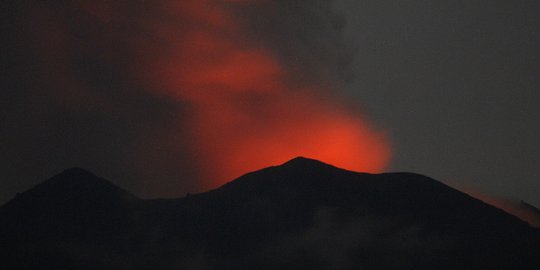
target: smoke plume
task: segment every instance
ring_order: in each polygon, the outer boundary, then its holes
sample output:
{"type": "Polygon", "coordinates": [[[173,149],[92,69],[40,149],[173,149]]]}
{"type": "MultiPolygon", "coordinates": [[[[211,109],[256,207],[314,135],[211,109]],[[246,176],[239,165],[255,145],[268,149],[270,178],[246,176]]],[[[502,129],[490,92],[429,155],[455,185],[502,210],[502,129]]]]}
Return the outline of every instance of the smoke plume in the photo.
{"type": "Polygon", "coordinates": [[[342,22],[328,10],[330,6],[322,1],[244,1],[240,0],[146,1],[78,1],[10,3],[11,15],[7,30],[13,51],[7,62],[12,63],[10,76],[6,84],[11,91],[7,97],[20,114],[7,125],[4,137],[14,142],[3,154],[22,153],[15,162],[28,162],[28,166],[42,166],[42,175],[68,166],[83,166],[113,179],[124,179],[126,187],[146,196],[176,196],[179,192],[198,191],[218,186],[246,172],[279,163],[300,155],[318,159],[350,170],[377,172],[384,169],[390,159],[390,150],[386,137],[367,122],[357,109],[344,106],[338,95],[340,70],[346,65],[347,51],[339,40],[339,28],[342,22]],[[31,127],[25,131],[21,126],[31,127]]]}

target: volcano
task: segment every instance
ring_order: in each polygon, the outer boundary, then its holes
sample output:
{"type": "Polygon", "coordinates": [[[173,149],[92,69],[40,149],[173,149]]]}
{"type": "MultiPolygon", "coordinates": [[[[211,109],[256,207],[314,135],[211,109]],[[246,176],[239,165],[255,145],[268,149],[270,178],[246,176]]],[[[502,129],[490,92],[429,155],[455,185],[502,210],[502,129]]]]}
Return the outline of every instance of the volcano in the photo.
{"type": "Polygon", "coordinates": [[[540,269],[540,232],[514,216],[428,177],[412,173],[367,174],[344,170],[315,160],[299,157],[280,165],[249,173],[214,190],[177,199],[141,200],[108,181],[82,169],[69,169],[19,195],[0,208],[0,253],[3,269],[540,269]]]}

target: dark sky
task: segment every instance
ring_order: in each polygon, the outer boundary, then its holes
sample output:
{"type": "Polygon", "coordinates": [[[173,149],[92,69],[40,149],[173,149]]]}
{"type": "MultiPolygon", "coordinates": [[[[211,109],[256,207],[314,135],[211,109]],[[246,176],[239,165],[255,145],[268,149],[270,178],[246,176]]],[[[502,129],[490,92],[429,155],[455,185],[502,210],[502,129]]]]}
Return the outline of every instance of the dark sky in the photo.
{"type": "Polygon", "coordinates": [[[346,16],[348,23],[344,34],[354,46],[356,54],[351,69],[353,79],[347,85],[348,95],[364,105],[371,119],[389,132],[394,147],[394,155],[391,169],[421,172],[460,188],[475,189],[493,194],[521,199],[540,205],[540,104],[540,3],[536,1],[359,1],[347,0],[336,3],[336,8],[346,16]]]}
{"type": "MultiPolygon", "coordinates": [[[[523,200],[540,206],[540,144],[536,141],[540,136],[540,100],[538,72],[540,68],[540,4],[536,1],[359,1],[347,0],[325,1],[222,1],[217,9],[200,16],[199,11],[208,8],[171,1],[82,1],[2,1],[1,31],[0,154],[0,203],[68,167],[81,166],[112,180],[138,195],[149,197],[174,197],[213,186],[200,183],[208,171],[218,174],[226,163],[213,162],[211,147],[219,150],[217,156],[237,148],[248,149],[236,153],[248,161],[264,155],[276,136],[279,140],[297,128],[319,135],[329,123],[304,125],[315,118],[324,120],[323,114],[335,115],[345,126],[354,115],[369,126],[362,137],[369,145],[378,143],[380,131],[391,144],[392,158],[385,171],[412,171],[428,175],[458,188],[523,200]],[[194,111],[209,119],[221,116],[199,111],[194,95],[188,90],[171,93],[171,88],[190,88],[173,80],[198,68],[191,48],[184,45],[193,28],[235,39],[224,45],[249,48],[249,58],[235,58],[257,74],[241,70],[238,84],[224,84],[231,89],[268,87],[277,81],[287,85],[287,98],[259,90],[253,93],[216,92],[204,106],[218,107],[230,114],[251,115],[257,128],[234,130],[239,133],[260,133],[259,151],[242,141],[227,127],[225,135],[206,132],[213,123],[201,127],[192,123],[194,111]],[[222,139],[231,145],[210,144],[210,150],[197,148],[203,140],[213,142],[222,139]],[[265,136],[266,126],[285,130],[275,136],[265,136]],[[192,69],[177,69],[176,61],[190,62],[192,69]],[[276,116],[276,106],[295,106],[276,116]],[[283,68],[274,70],[271,54],[283,68]],[[248,59],[258,59],[266,65],[257,65],[248,59]],[[317,90],[298,91],[307,85],[317,90]],[[274,118],[292,119],[278,124],[274,118]],[[223,9],[235,20],[223,17],[223,9]],[[264,83],[252,85],[254,79],[264,83]],[[280,75],[284,69],[289,76],[280,75]]],[[[205,55],[203,63],[218,61],[220,57],[205,55]]],[[[347,127],[345,133],[358,132],[347,127]]]]}

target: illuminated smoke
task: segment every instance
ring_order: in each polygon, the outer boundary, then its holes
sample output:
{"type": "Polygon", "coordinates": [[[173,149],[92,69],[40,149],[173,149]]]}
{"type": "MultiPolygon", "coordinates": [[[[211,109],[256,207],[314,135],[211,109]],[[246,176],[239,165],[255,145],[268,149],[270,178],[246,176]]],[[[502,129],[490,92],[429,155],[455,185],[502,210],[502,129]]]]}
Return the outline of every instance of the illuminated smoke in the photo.
{"type": "Polygon", "coordinates": [[[36,104],[43,105],[42,113],[34,117],[38,123],[48,123],[42,130],[31,135],[32,141],[41,134],[60,134],[56,136],[43,136],[42,140],[54,150],[43,149],[43,155],[61,150],[62,159],[51,160],[60,168],[74,165],[85,167],[115,179],[129,179],[128,184],[144,196],[175,196],[186,191],[199,191],[216,187],[249,171],[282,163],[297,156],[314,158],[351,170],[377,172],[384,169],[390,159],[390,150],[384,134],[373,129],[362,116],[341,105],[334,89],[327,87],[329,83],[302,69],[306,64],[301,61],[293,63],[263,41],[248,28],[251,19],[243,16],[252,8],[265,9],[272,1],[179,0],[133,1],[78,0],[59,3],[38,1],[30,2],[24,8],[27,20],[21,20],[23,41],[33,53],[32,68],[38,76],[32,76],[28,96],[41,101],[28,104],[36,111],[36,104]]]}
{"type": "Polygon", "coordinates": [[[161,1],[160,11],[166,19],[146,23],[160,44],[164,41],[168,44],[158,57],[150,54],[144,63],[146,69],[144,75],[145,83],[159,95],[164,95],[187,103],[190,108],[190,120],[187,127],[191,132],[194,155],[198,161],[204,188],[213,187],[249,171],[280,163],[299,155],[315,158],[350,170],[377,172],[385,167],[389,159],[390,151],[383,134],[373,131],[361,116],[349,112],[330,99],[332,89],[318,89],[316,79],[310,84],[296,82],[289,75],[285,66],[264,45],[250,39],[244,32],[242,27],[229,10],[240,7],[248,1],[199,1],[161,1]],[[237,5],[226,5],[231,2],[237,5]],[[169,22],[175,18],[175,23],[169,22]]]}

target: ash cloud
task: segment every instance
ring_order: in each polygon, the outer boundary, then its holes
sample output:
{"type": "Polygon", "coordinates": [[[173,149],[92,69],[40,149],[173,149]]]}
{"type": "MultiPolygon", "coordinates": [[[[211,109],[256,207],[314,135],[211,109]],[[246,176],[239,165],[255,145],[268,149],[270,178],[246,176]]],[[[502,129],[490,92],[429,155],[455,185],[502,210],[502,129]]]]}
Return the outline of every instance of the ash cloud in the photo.
{"type": "MultiPolygon", "coordinates": [[[[339,35],[345,21],[331,11],[331,3],[325,1],[210,1],[79,1],[3,1],[2,6],[2,65],[6,72],[1,81],[2,93],[0,139],[4,142],[0,156],[4,178],[0,202],[67,167],[77,166],[89,169],[144,197],[175,197],[189,191],[200,191],[220,184],[206,179],[216,175],[208,175],[209,171],[223,172],[226,181],[246,171],[268,165],[269,160],[252,163],[249,167],[238,166],[263,143],[267,149],[275,149],[274,144],[286,140],[290,129],[306,130],[295,135],[290,144],[303,141],[308,133],[321,133],[310,144],[330,142],[335,135],[325,131],[334,129],[346,135],[345,142],[354,142],[353,136],[363,137],[375,149],[366,149],[361,143],[350,147],[373,154],[381,152],[372,168],[381,169],[387,161],[389,155],[384,136],[363,123],[363,119],[348,108],[338,108],[339,99],[329,86],[338,84],[339,70],[345,70],[350,51],[339,35]],[[281,76],[274,80],[286,86],[283,93],[249,92],[222,92],[206,103],[193,102],[199,81],[177,83],[177,78],[194,70],[206,68],[204,61],[210,61],[212,49],[203,62],[181,55],[182,51],[192,53],[191,48],[185,48],[194,29],[202,29],[221,38],[223,33],[239,38],[223,45],[241,47],[240,53],[249,52],[247,58],[232,58],[233,62],[243,61],[258,73],[240,79],[229,85],[218,76],[209,78],[233,89],[245,90],[268,84],[262,77],[281,76]],[[217,126],[206,120],[230,114],[243,116],[235,119],[240,127],[232,130],[229,118],[220,133],[209,129],[217,126]],[[271,130],[281,130],[278,135],[266,134],[266,138],[277,138],[267,143],[257,136],[271,130]],[[322,120],[302,126],[310,118],[322,120]],[[256,134],[246,138],[236,134],[256,134]],[[225,146],[217,142],[227,137],[225,146]],[[298,108],[284,111],[284,106],[298,108]],[[278,121],[276,117],[293,120],[278,121]],[[236,160],[234,164],[222,160],[236,160]]],[[[263,149],[254,155],[273,156],[271,162],[284,162],[289,154],[275,154],[263,149]]],[[[299,155],[306,151],[302,150],[290,154],[299,155]]]]}
{"type": "Polygon", "coordinates": [[[261,39],[276,52],[282,61],[286,62],[297,77],[302,80],[310,80],[317,77],[322,83],[328,84],[333,87],[351,79],[352,75],[351,69],[356,53],[355,41],[343,34],[348,20],[335,8],[336,1],[312,0],[304,1],[300,0],[279,0],[263,7],[255,5],[247,8],[248,12],[240,15],[250,29],[250,34],[261,39]]]}

